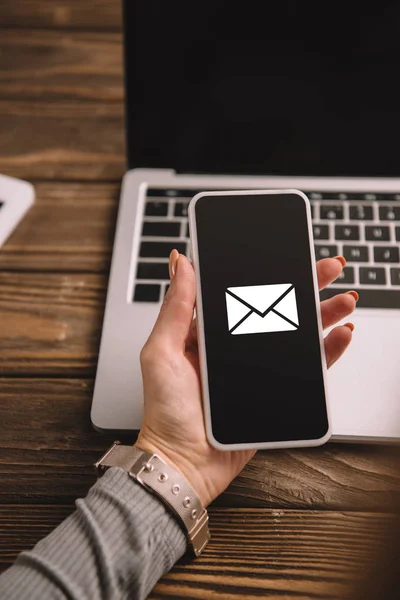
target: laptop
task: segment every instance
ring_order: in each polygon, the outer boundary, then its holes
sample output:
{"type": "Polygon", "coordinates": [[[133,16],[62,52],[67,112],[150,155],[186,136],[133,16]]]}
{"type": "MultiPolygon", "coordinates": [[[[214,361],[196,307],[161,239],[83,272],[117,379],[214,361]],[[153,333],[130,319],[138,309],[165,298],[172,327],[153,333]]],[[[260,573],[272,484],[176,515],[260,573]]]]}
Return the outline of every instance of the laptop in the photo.
{"type": "Polygon", "coordinates": [[[191,258],[187,213],[188,201],[199,191],[294,188],[303,191],[311,201],[316,259],[343,254],[348,262],[340,278],[320,294],[322,299],[354,288],[360,295],[352,320],[356,326],[347,354],[328,371],[328,390],[332,419],[332,441],[395,443],[400,437],[400,90],[394,75],[400,56],[400,8],[385,2],[378,15],[364,9],[357,14],[327,13],[323,4],[298,2],[268,4],[268,10],[231,5],[219,0],[206,0],[189,11],[187,3],[126,0],[124,7],[127,170],[123,179],[91,412],[93,427],[102,432],[138,432],[143,418],[143,397],[139,353],[152,328],[169,285],[168,257],[172,247],[191,258]]]}

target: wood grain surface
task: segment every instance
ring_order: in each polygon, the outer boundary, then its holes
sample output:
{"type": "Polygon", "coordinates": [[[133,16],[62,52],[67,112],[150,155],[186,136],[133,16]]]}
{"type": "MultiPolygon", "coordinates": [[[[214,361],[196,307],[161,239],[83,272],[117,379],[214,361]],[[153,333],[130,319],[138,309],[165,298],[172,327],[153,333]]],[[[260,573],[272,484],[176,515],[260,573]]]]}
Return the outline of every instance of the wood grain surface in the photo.
{"type": "MultiPolygon", "coordinates": [[[[93,464],[115,438],[130,444],[136,437],[99,433],[91,426],[90,413],[121,181],[126,168],[123,69],[122,0],[0,0],[0,173],[30,180],[35,186],[37,201],[0,252],[0,570],[10,565],[21,550],[30,548],[74,510],[74,500],[85,495],[95,479],[93,464]]],[[[400,502],[400,460],[398,447],[329,443],[321,448],[259,452],[210,508],[212,540],[204,555],[192,563],[181,562],[155,586],[150,599],[248,599],[266,597],[274,599],[347,600],[354,584],[373,571],[376,556],[385,548],[400,502]]]]}
{"type": "Polygon", "coordinates": [[[122,26],[122,0],[88,0],[83,2],[78,0],[0,0],[0,25],[32,30],[34,28],[78,29],[91,30],[120,30],[122,26]]]}
{"type": "Polygon", "coordinates": [[[123,62],[122,36],[116,33],[60,33],[52,31],[31,31],[29,36],[23,31],[13,29],[1,31],[0,45],[0,172],[25,179],[34,180],[38,179],[113,180],[119,181],[126,169],[125,158],[123,74],[122,68],[123,62]]]}
{"type": "MultiPolygon", "coordinates": [[[[390,537],[390,531],[397,519],[390,514],[255,509],[225,509],[210,507],[211,541],[202,556],[195,560],[182,559],[155,587],[148,599],[167,598],[179,599],[185,598],[236,600],[263,597],[293,599],[297,598],[350,600],[360,583],[374,567],[390,537]]],[[[22,505],[0,505],[0,570],[8,567],[22,550],[29,550],[74,510],[73,505],[22,505]]]]}
{"type": "MultiPolygon", "coordinates": [[[[134,443],[135,435],[102,434],[94,430],[90,421],[90,410],[93,388],[92,380],[72,379],[16,379],[2,378],[0,382],[0,420],[2,431],[0,440],[0,502],[9,503],[29,498],[34,502],[68,502],[84,495],[95,480],[93,464],[116,438],[126,443],[134,443]]],[[[319,448],[272,451],[259,451],[241,473],[215,502],[216,506],[250,507],[303,508],[343,510],[391,511],[400,506],[400,464],[398,454],[390,447],[375,447],[368,445],[344,445],[331,443],[319,448]]]]}
{"type": "Polygon", "coordinates": [[[63,32],[48,30],[33,30],[27,35],[25,30],[15,29],[6,29],[1,32],[0,41],[0,89],[2,99],[38,101],[42,99],[48,102],[72,102],[101,101],[122,104],[124,98],[123,79],[123,57],[122,34],[106,32],[102,33],[84,32],[63,32]]]}
{"type": "Polygon", "coordinates": [[[101,332],[107,281],[107,276],[87,274],[72,274],[8,273],[0,272],[0,322],[1,326],[0,347],[0,375],[67,375],[94,375],[101,332]]]}
{"type": "Polygon", "coordinates": [[[38,179],[85,180],[111,180],[120,181],[125,171],[126,165],[124,155],[125,146],[123,109],[122,104],[96,102],[78,103],[44,101],[5,100],[0,98],[0,173],[34,181],[38,179]]]}
{"type": "Polygon", "coordinates": [[[199,560],[183,566],[178,565],[156,585],[149,599],[170,598],[177,600],[183,598],[219,599],[228,600],[261,598],[276,599],[308,598],[318,600],[332,599],[343,600],[352,599],[359,583],[374,566],[377,557],[390,536],[390,528],[396,518],[389,515],[348,514],[305,512],[226,509],[222,511],[211,511],[212,530],[213,536],[208,550],[199,560]]]}
{"type": "Polygon", "coordinates": [[[78,183],[62,181],[35,182],[36,201],[34,205],[0,251],[0,271],[41,272],[99,272],[108,274],[110,265],[118,205],[120,183],[78,183]]]}

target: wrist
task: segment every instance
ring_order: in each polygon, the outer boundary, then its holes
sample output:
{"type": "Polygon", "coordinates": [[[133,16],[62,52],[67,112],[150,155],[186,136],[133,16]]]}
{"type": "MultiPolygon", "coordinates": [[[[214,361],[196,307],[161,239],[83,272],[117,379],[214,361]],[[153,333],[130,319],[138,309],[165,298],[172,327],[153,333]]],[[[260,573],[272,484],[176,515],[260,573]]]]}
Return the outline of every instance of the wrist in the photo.
{"type": "Polygon", "coordinates": [[[198,496],[204,508],[210,504],[215,497],[211,489],[212,487],[205,477],[203,477],[200,470],[196,468],[190,458],[181,453],[179,453],[159,441],[155,442],[139,434],[138,441],[133,445],[138,449],[157,454],[163,461],[181,474],[191,486],[198,496]]]}
{"type": "Polygon", "coordinates": [[[207,512],[194,488],[176,467],[163,460],[159,453],[136,446],[125,446],[116,441],[94,465],[99,478],[111,467],[119,467],[128,473],[133,479],[156,495],[178,519],[184,528],[190,548],[197,557],[202,552],[210,537],[208,526],[209,517],[207,512]]]}

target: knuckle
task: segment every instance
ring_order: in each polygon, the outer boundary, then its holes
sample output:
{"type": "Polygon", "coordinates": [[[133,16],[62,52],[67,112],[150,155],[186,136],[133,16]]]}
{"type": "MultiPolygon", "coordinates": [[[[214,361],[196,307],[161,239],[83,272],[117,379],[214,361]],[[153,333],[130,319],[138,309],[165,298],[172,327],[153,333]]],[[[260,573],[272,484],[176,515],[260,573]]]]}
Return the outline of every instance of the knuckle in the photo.
{"type": "Polygon", "coordinates": [[[155,340],[147,341],[143,347],[140,353],[140,362],[142,367],[151,367],[156,364],[160,364],[165,362],[169,359],[171,354],[169,349],[165,343],[163,344],[155,340]]]}
{"type": "Polygon", "coordinates": [[[142,347],[142,349],[140,353],[140,362],[142,366],[145,365],[150,364],[148,363],[152,361],[153,353],[151,345],[149,342],[145,342],[147,343],[142,347]]]}

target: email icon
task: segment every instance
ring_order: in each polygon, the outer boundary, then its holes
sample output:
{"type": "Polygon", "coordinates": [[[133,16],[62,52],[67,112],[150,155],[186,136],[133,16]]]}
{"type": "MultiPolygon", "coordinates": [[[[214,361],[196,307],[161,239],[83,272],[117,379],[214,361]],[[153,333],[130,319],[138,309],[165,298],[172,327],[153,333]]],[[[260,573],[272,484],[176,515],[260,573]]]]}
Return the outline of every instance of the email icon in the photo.
{"type": "Polygon", "coordinates": [[[234,287],[228,288],[225,293],[226,299],[229,333],[236,335],[298,330],[299,324],[295,289],[292,283],[234,287]]]}

